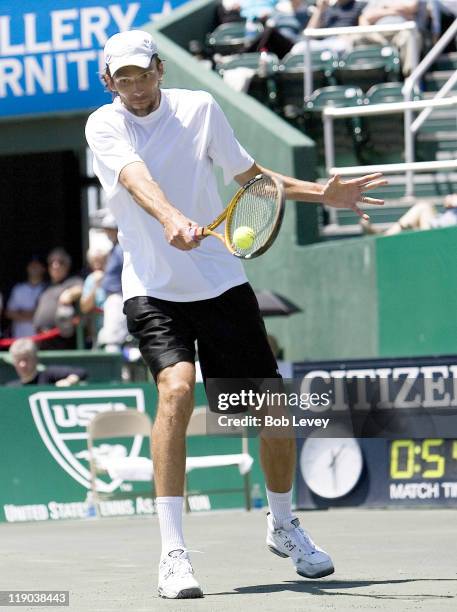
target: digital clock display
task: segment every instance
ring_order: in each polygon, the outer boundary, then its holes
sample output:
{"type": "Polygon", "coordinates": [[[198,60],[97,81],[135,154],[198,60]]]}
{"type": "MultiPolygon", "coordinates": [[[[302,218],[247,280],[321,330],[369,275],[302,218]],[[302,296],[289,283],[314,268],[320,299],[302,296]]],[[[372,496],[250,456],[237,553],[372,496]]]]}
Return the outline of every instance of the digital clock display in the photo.
{"type": "Polygon", "coordinates": [[[420,440],[412,439],[398,439],[390,442],[390,458],[389,467],[391,480],[397,481],[443,479],[457,481],[457,440],[437,438],[420,440]]]}

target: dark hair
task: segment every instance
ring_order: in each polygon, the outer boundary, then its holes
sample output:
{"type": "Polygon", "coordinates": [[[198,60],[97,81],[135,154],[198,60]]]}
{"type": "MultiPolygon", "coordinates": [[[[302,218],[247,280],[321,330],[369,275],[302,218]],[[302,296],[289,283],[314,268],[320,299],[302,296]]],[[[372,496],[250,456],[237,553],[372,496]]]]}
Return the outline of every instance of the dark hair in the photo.
{"type": "Polygon", "coordinates": [[[60,260],[70,267],[72,262],[72,260],[70,256],[64,248],[60,247],[56,247],[50,251],[47,257],[47,261],[48,265],[55,259],[60,260]]]}

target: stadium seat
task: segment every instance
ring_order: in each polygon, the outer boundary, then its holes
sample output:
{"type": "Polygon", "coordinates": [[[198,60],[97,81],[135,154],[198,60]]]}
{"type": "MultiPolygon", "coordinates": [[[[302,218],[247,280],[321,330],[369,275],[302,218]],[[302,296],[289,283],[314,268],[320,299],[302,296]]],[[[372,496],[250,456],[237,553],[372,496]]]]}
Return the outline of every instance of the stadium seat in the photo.
{"type": "Polygon", "coordinates": [[[435,62],[432,67],[432,71],[453,71],[457,70],[457,52],[452,52],[439,56],[435,62]]]}
{"type": "Polygon", "coordinates": [[[399,56],[397,50],[390,46],[373,46],[362,46],[344,54],[339,63],[335,75],[337,82],[342,85],[360,87],[363,91],[367,91],[373,85],[388,81],[399,81],[401,77],[399,56]]]}
{"type": "MultiPolygon", "coordinates": [[[[436,159],[444,159],[455,158],[457,154],[457,133],[456,114],[455,107],[435,108],[419,129],[417,136],[417,144],[418,156],[427,160],[436,159]]],[[[457,95],[453,91],[451,95],[457,95]]]]}
{"type": "Polygon", "coordinates": [[[261,54],[257,52],[251,53],[243,53],[232,56],[225,61],[217,63],[215,69],[221,77],[225,71],[241,67],[245,68],[249,68],[256,71],[252,76],[247,93],[267,106],[277,109],[277,96],[276,75],[280,66],[278,57],[274,54],[268,53],[269,62],[265,65],[263,74],[259,67],[261,54]]]}
{"type": "MultiPolygon", "coordinates": [[[[217,62],[215,68],[221,76],[225,70],[233,69],[239,67],[245,67],[258,70],[261,53],[257,52],[251,52],[249,53],[242,53],[234,55],[224,61],[217,62]]],[[[279,60],[276,55],[270,53],[268,54],[271,59],[269,66],[274,71],[279,68],[279,60]]]]}
{"type": "MultiPolygon", "coordinates": [[[[427,92],[436,92],[444,85],[457,69],[457,52],[440,55],[424,76],[423,81],[423,89],[427,92]]],[[[457,84],[454,84],[452,90],[452,95],[456,95],[457,91],[457,84]]]]}
{"type": "MultiPolygon", "coordinates": [[[[404,137],[404,118],[402,112],[393,114],[381,114],[365,116],[361,124],[363,135],[362,145],[359,149],[359,155],[361,163],[371,164],[380,163],[399,163],[403,161],[404,137]]],[[[402,83],[384,83],[371,86],[366,95],[366,103],[372,105],[387,103],[403,102],[402,83]]],[[[418,91],[414,96],[414,100],[420,100],[420,95],[418,91]]]]}
{"type": "MultiPolygon", "coordinates": [[[[304,58],[303,54],[289,54],[283,58],[277,73],[278,103],[281,109],[287,106],[303,107],[304,98],[304,58]]],[[[313,89],[318,89],[328,85],[334,84],[333,71],[337,64],[337,57],[329,51],[312,52],[313,89]]]]}
{"type": "Polygon", "coordinates": [[[363,91],[359,88],[336,85],[322,88],[315,90],[305,106],[307,111],[322,111],[326,106],[343,107],[363,105],[363,91]]]}
{"type": "MultiPolygon", "coordinates": [[[[219,54],[226,55],[240,53],[245,49],[246,35],[245,22],[231,22],[219,25],[214,31],[207,35],[206,42],[206,48],[209,55],[219,54]]],[[[250,39],[251,44],[255,39],[259,39],[263,31],[263,24],[255,22],[255,27],[257,31],[254,31],[254,40],[250,39]]]]}
{"type": "MultiPolygon", "coordinates": [[[[324,153],[323,140],[323,125],[321,117],[323,109],[327,106],[344,107],[363,105],[363,92],[359,88],[340,86],[328,86],[315,91],[305,106],[305,133],[316,142],[319,157],[322,162],[324,153]]],[[[335,157],[338,165],[358,165],[358,158],[357,153],[361,137],[360,121],[358,117],[345,120],[337,120],[333,121],[334,129],[335,157]]]]}
{"type": "Polygon", "coordinates": [[[381,83],[372,86],[366,93],[366,103],[371,104],[391,103],[404,101],[404,97],[402,93],[403,83],[381,83]]]}

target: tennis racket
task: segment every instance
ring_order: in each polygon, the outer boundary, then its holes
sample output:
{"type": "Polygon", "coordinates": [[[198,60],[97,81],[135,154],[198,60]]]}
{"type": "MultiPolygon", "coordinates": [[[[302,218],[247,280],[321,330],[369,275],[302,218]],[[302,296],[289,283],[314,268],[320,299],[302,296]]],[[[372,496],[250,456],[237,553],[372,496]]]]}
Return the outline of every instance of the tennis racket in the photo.
{"type": "Polygon", "coordinates": [[[196,239],[212,236],[218,238],[226,247],[232,255],[244,259],[252,259],[262,254],[272,245],[278,234],[284,214],[285,196],[282,182],[275,177],[265,174],[259,174],[239,189],[228,205],[214,221],[205,227],[189,228],[191,235],[196,239]],[[240,227],[241,231],[249,230],[252,243],[245,248],[235,245],[236,238],[235,233],[240,227]],[[225,230],[223,234],[213,231],[225,221],[225,230]]]}

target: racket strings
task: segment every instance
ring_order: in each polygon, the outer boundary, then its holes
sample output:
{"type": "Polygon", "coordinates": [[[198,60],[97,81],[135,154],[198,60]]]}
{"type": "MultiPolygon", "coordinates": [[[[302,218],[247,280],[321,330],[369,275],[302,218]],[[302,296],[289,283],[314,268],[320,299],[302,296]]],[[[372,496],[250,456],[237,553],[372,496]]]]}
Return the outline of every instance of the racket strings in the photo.
{"type": "Polygon", "coordinates": [[[262,178],[249,186],[241,196],[232,210],[227,220],[227,237],[234,249],[240,254],[245,257],[252,253],[254,253],[264,246],[269,240],[277,222],[279,202],[278,199],[278,190],[276,185],[269,177],[263,176],[262,178]],[[240,248],[235,245],[233,239],[234,232],[240,227],[249,228],[253,231],[254,237],[252,244],[247,248],[240,248]]]}

